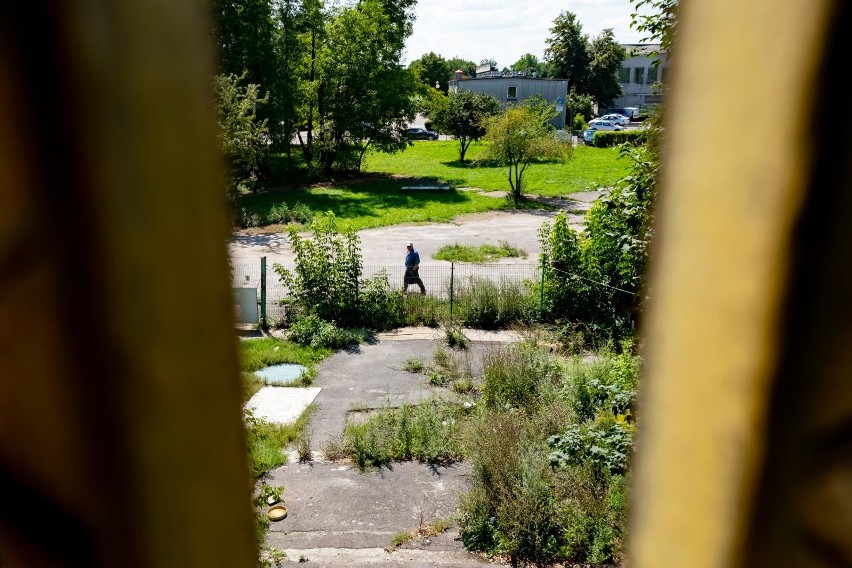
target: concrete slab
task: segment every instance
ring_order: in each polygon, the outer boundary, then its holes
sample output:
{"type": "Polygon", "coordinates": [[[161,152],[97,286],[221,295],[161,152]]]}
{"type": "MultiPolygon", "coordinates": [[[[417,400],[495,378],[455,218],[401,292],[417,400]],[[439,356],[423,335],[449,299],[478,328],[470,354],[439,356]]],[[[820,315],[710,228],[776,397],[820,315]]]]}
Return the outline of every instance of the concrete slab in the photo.
{"type": "Polygon", "coordinates": [[[262,418],[271,422],[282,423],[294,423],[302,413],[314,400],[322,389],[318,387],[302,388],[295,388],[267,386],[260,389],[247,403],[246,407],[254,410],[255,417],[262,418]]]}

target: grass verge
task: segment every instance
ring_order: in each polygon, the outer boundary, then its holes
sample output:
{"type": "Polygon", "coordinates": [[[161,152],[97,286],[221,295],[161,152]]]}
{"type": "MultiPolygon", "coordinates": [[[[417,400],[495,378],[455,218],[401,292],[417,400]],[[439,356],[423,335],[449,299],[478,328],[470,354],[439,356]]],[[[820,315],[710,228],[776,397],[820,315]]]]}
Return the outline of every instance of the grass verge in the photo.
{"type": "Polygon", "coordinates": [[[511,245],[506,241],[500,241],[498,245],[483,244],[478,247],[456,243],[452,244],[443,245],[433,257],[438,260],[454,262],[487,263],[504,258],[521,258],[526,259],[528,256],[525,251],[511,245]]]}

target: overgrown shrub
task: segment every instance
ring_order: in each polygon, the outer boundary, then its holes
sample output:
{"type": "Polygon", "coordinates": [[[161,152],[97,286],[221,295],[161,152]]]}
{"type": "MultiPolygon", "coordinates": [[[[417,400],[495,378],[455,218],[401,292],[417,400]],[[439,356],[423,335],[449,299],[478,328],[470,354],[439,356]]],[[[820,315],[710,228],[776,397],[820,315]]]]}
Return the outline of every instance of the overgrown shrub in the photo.
{"type": "Polygon", "coordinates": [[[384,330],[398,327],[405,322],[405,295],[401,291],[391,288],[386,271],[382,271],[370,279],[364,280],[359,298],[360,322],[363,326],[377,330],[384,330]]]}
{"type": "Polygon", "coordinates": [[[472,276],[458,286],[455,292],[459,316],[465,325],[485,329],[503,328],[516,323],[529,323],[535,320],[538,314],[538,301],[529,282],[503,278],[496,282],[488,278],[472,276]]]}
{"type": "Polygon", "coordinates": [[[358,343],[358,336],[346,330],[338,328],[334,323],[326,321],[313,314],[309,314],[296,320],[289,328],[289,337],[292,341],[315,348],[340,348],[358,343]]]}
{"type": "Polygon", "coordinates": [[[461,423],[469,411],[461,406],[429,401],[417,406],[405,405],[399,408],[386,407],[379,410],[363,424],[348,424],[343,435],[343,439],[339,446],[343,454],[351,457],[359,469],[383,466],[393,461],[416,460],[428,463],[453,461],[461,458],[463,449],[460,435],[461,423]]]}
{"type": "Polygon", "coordinates": [[[290,293],[290,305],[303,313],[314,314],[327,321],[335,321],[344,326],[353,326],[359,323],[357,299],[362,267],[358,238],[354,231],[343,233],[338,232],[333,212],[315,219],[311,227],[311,238],[303,238],[294,226],[289,229],[289,239],[295,254],[295,268],[293,272],[278,264],[274,264],[274,269],[290,293]]]}
{"type": "Polygon", "coordinates": [[[638,161],[632,174],[623,180],[626,185],[612,189],[610,193],[598,199],[586,216],[586,231],[580,235],[569,226],[565,215],[560,213],[551,223],[544,223],[540,231],[545,275],[545,315],[552,321],[558,320],[579,325],[589,331],[588,335],[617,339],[632,336],[643,299],[642,283],[651,233],[651,202],[650,175],[640,163],[642,151],[635,149],[622,150],[638,161]]]}
{"type": "Polygon", "coordinates": [[[404,323],[406,317],[404,295],[390,286],[387,273],[383,271],[369,279],[362,279],[362,262],[358,236],[352,231],[342,233],[338,231],[334,215],[330,212],[315,219],[311,226],[312,234],[310,238],[303,238],[294,226],[289,228],[289,238],[295,253],[295,268],[291,271],[278,264],[273,267],[290,294],[285,302],[289,321],[294,322],[312,314],[325,322],[334,322],[344,327],[362,326],[380,330],[396,327],[404,323]]]}
{"type": "Polygon", "coordinates": [[[547,565],[557,559],[567,536],[561,522],[562,500],[537,436],[520,414],[511,412],[486,413],[471,431],[470,438],[477,441],[470,449],[473,466],[471,489],[460,498],[460,536],[467,549],[508,556],[514,565],[521,563],[547,565]]]}
{"type": "Polygon", "coordinates": [[[486,357],[483,373],[482,393],[483,401],[488,408],[512,408],[533,409],[538,403],[543,386],[557,381],[557,368],[548,354],[531,344],[521,343],[504,348],[486,357]]]}

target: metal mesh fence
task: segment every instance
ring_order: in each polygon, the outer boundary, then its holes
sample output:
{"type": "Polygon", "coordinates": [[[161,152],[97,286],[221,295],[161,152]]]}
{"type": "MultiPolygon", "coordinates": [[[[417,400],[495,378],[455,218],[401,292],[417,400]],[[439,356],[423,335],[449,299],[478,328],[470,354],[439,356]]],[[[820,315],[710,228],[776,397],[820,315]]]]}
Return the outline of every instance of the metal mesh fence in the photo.
{"type": "MultiPolygon", "coordinates": [[[[515,264],[501,263],[487,264],[452,263],[439,265],[420,265],[419,276],[424,285],[427,298],[449,299],[452,292],[457,298],[485,280],[499,286],[526,282],[532,284],[539,282],[541,277],[540,266],[532,263],[519,263],[515,264]]],[[[267,321],[281,320],[284,316],[284,307],[281,301],[287,298],[288,292],[270,263],[265,269],[265,304],[267,321]]],[[[260,304],[264,298],[262,282],[263,260],[259,259],[252,262],[236,263],[232,265],[232,284],[234,288],[256,288],[260,304]]],[[[386,275],[391,288],[401,290],[406,286],[405,267],[400,265],[369,265],[362,268],[362,279],[370,279],[381,274],[386,275]]],[[[407,288],[408,294],[419,295],[420,291],[418,284],[409,281],[407,288]]],[[[283,267],[292,271],[296,268],[291,264],[283,267]]],[[[427,302],[423,305],[427,307],[434,305],[427,302]]]]}

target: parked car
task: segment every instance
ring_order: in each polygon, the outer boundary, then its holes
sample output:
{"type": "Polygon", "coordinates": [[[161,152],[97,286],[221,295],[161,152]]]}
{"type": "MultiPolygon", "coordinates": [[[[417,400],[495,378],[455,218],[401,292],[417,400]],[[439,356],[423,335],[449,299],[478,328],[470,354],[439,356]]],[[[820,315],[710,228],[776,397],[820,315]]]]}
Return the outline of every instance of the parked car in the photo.
{"type": "Polygon", "coordinates": [[[600,117],[601,120],[607,120],[623,126],[630,124],[630,118],[621,114],[613,113],[611,114],[606,114],[600,117]]]}
{"type": "Polygon", "coordinates": [[[626,117],[631,121],[635,121],[640,119],[640,109],[637,107],[614,107],[606,110],[603,114],[619,114],[626,117]]]}
{"type": "Polygon", "coordinates": [[[594,135],[596,131],[594,130],[583,130],[582,134],[582,138],[585,144],[589,145],[593,144],[594,135]]]}
{"type": "Polygon", "coordinates": [[[438,140],[438,133],[422,128],[416,127],[411,128],[407,128],[406,135],[409,139],[418,140],[438,140]]]}
{"type": "Polygon", "coordinates": [[[623,127],[613,122],[608,120],[598,119],[594,119],[588,122],[589,130],[614,131],[619,131],[623,130],[623,127]]]}

